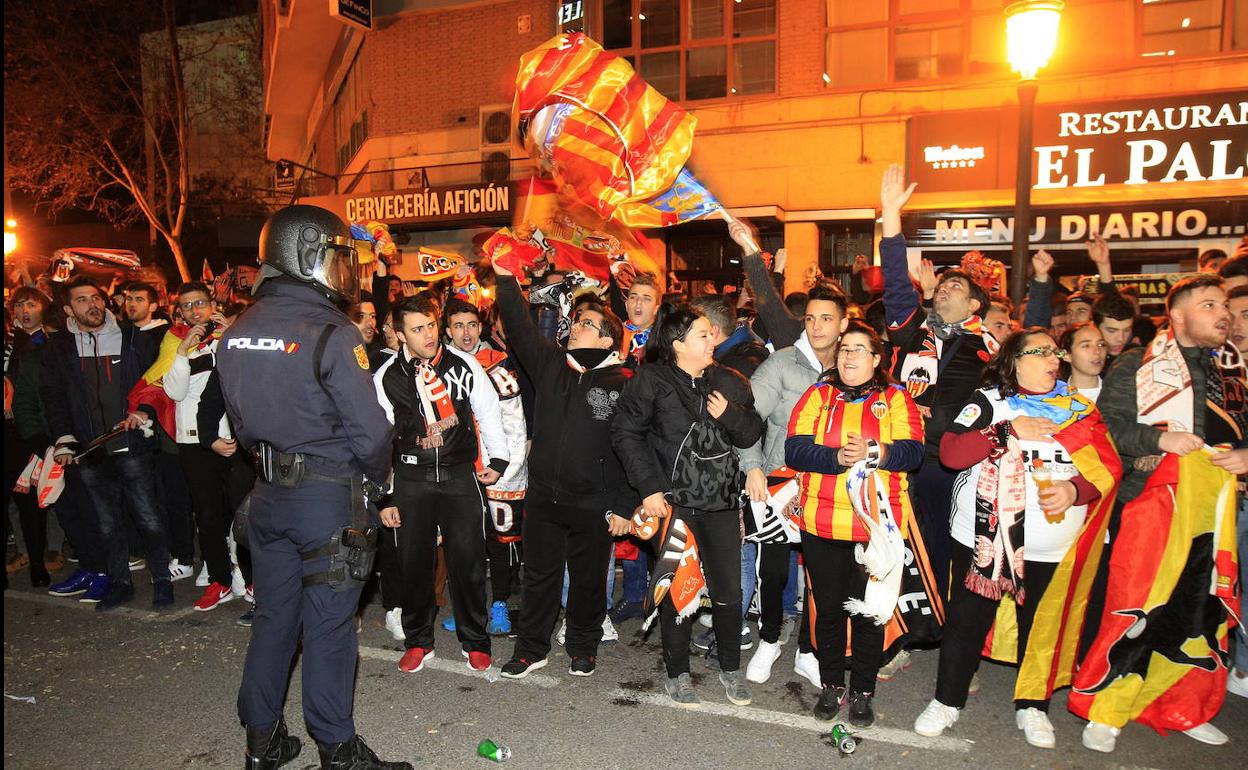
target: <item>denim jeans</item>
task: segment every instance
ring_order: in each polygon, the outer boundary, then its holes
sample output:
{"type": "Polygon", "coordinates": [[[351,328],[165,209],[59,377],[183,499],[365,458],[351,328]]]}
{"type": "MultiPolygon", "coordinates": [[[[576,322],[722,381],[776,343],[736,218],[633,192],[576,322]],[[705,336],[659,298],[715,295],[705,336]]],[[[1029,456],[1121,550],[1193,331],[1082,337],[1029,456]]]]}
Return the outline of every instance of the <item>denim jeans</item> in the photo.
{"type": "Polygon", "coordinates": [[[131,578],[128,563],[129,550],[122,517],[130,516],[142,539],[148,567],[154,580],[169,579],[169,553],[167,537],[155,490],[155,466],[153,456],[127,453],[108,457],[95,462],[85,462],[77,466],[98,517],[101,546],[107,574],[116,581],[130,582],[131,578]]]}
{"type": "Polygon", "coordinates": [[[757,585],[757,568],[758,544],[750,541],[743,541],[742,546],[741,573],[742,601],[742,611],[743,621],[749,610],[757,585]]]}
{"type": "Polygon", "coordinates": [[[1245,629],[1243,611],[1248,608],[1248,600],[1244,595],[1244,586],[1248,586],[1248,538],[1248,496],[1241,498],[1238,514],[1237,532],[1241,578],[1241,623],[1237,625],[1236,635],[1238,644],[1236,648],[1234,660],[1234,666],[1240,673],[1248,673],[1248,633],[1245,629]]]}
{"type": "Polygon", "coordinates": [[[623,560],[623,586],[622,601],[630,602],[643,603],[650,586],[650,555],[648,551],[648,546],[643,544],[639,549],[639,554],[637,560],[623,560]]]}

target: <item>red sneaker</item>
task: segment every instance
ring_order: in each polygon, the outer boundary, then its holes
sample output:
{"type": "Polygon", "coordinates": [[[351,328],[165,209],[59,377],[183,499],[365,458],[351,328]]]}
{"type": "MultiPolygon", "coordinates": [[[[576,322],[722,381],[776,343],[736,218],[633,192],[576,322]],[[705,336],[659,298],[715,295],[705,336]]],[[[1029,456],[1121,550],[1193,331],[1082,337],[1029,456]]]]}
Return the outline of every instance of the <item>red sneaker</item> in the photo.
{"type": "Polygon", "coordinates": [[[194,602],[193,606],[196,611],[209,611],[214,609],[220,604],[232,600],[233,596],[230,586],[212,582],[205,590],[201,597],[194,602]]]}
{"type": "Polygon", "coordinates": [[[487,653],[476,651],[471,652],[466,652],[467,664],[470,669],[477,671],[483,671],[489,668],[491,664],[491,656],[487,653]]]}
{"type": "Polygon", "coordinates": [[[435,657],[433,648],[425,648],[415,647],[407,650],[400,661],[398,666],[401,671],[408,673],[414,673],[418,672],[422,669],[427,658],[435,657]]]}

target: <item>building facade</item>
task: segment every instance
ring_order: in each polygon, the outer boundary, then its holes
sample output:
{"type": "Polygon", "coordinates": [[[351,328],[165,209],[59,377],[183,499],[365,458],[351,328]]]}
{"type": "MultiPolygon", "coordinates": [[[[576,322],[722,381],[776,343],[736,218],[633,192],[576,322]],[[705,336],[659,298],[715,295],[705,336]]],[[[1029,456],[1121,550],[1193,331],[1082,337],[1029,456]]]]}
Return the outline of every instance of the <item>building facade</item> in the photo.
{"type": "MultiPolygon", "coordinates": [[[[844,273],[857,253],[872,253],[880,174],[889,163],[904,163],[919,187],[904,225],[913,247],[940,261],[954,261],[972,247],[1008,260],[1017,147],[1017,78],[1006,65],[1003,5],[997,0],[519,0],[461,3],[420,0],[373,0],[370,17],[351,19],[353,9],[367,14],[367,2],[309,3],[299,0],[264,1],[267,156],[299,164],[291,195],[353,217],[378,215],[407,242],[470,250],[473,236],[511,220],[509,182],[527,172],[523,152],[510,141],[508,112],[519,56],[562,29],[581,29],[631,62],[651,84],[699,118],[691,167],[729,209],[756,224],[765,247],[787,249],[791,290],[816,270],[844,273]]],[[[1201,248],[1238,242],[1248,217],[1248,0],[1068,0],[1057,53],[1039,77],[1033,157],[1034,244],[1052,249],[1066,273],[1088,269],[1082,243],[1092,230],[1102,231],[1115,247],[1123,272],[1187,268],[1201,248]]],[[[733,280],[735,253],[721,222],[702,222],[661,232],[669,268],[685,277],[733,280]]]]}

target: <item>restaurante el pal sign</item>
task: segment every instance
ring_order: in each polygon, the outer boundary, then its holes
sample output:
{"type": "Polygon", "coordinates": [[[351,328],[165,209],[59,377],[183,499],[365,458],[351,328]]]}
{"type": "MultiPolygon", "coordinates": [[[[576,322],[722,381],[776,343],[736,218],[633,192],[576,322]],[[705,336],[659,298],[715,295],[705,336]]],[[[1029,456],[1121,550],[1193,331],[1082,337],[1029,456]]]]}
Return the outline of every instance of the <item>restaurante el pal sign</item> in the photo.
{"type": "MultiPolygon", "coordinates": [[[[1175,182],[1207,182],[1243,179],[1248,171],[1248,91],[1237,91],[1154,99],[1140,99],[1086,104],[1037,105],[1032,161],[1034,189],[1092,188],[1110,185],[1162,185],[1175,182]]],[[[916,116],[912,121],[910,136],[911,175],[925,192],[1013,188],[1017,140],[1017,110],[1009,109],[916,116]],[[973,163],[946,162],[952,148],[975,158],[973,163]]]]}

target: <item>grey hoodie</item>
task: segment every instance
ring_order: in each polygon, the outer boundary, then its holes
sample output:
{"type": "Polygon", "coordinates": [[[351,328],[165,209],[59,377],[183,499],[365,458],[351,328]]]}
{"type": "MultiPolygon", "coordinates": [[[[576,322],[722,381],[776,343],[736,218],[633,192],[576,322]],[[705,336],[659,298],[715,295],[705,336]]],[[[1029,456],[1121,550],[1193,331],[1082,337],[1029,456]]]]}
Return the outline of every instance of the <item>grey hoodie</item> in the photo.
{"type": "Polygon", "coordinates": [[[785,443],[790,415],[798,400],[817,380],[822,370],[804,330],[795,344],[774,353],[761,364],[750,379],[756,411],[764,418],[766,430],[764,438],[749,448],[738,451],[743,472],[759,468],[768,474],[785,464],[785,443]]]}

